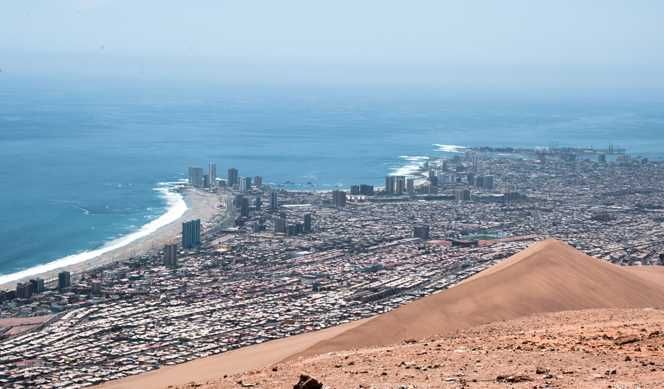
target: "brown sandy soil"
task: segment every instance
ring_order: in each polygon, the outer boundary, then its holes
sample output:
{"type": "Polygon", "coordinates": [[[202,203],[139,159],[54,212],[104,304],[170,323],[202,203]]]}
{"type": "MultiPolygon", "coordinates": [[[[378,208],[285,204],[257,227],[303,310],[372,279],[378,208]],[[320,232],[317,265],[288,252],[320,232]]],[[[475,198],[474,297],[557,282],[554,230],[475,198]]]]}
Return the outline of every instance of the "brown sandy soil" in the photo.
{"type": "Polygon", "coordinates": [[[257,388],[292,388],[301,374],[307,374],[319,380],[328,388],[505,388],[664,388],[664,311],[646,308],[631,310],[621,309],[573,311],[543,314],[511,321],[494,323],[465,330],[443,338],[393,346],[325,354],[302,360],[292,360],[261,369],[231,376],[200,386],[204,388],[238,388],[251,386],[257,388]]]}
{"type": "Polygon", "coordinates": [[[393,344],[412,338],[417,339],[448,334],[457,330],[502,320],[508,320],[538,313],[604,308],[664,307],[664,283],[655,281],[662,272],[649,272],[644,268],[627,272],[624,268],[591,257],[559,241],[547,240],[538,243],[502,262],[443,292],[426,297],[374,318],[364,324],[318,344],[298,355],[310,356],[328,352],[393,344]]]}
{"type": "MultiPolygon", "coordinates": [[[[67,266],[35,276],[31,276],[26,278],[41,277],[48,281],[56,279],[59,272],[63,270],[67,270],[73,273],[79,273],[117,261],[159,250],[166,244],[176,240],[181,231],[181,223],[187,220],[200,218],[203,223],[208,222],[221,213],[221,206],[226,198],[224,194],[215,194],[194,190],[187,190],[184,195],[185,200],[189,208],[182,217],[174,222],[162,227],[150,235],[139,239],[127,245],[84,262],[67,266]]],[[[0,288],[11,288],[15,287],[16,282],[0,285],[0,288]]]]}
{"type": "Polygon", "coordinates": [[[196,360],[186,363],[169,367],[107,383],[101,386],[105,389],[114,388],[165,388],[171,385],[184,385],[192,381],[201,382],[212,381],[226,375],[235,374],[249,370],[259,368],[276,363],[311,346],[316,343],[362,324],[365,320],[356,321],[307,334],[303,334],[264,343],[235,350],[222,354],[196,360]]]}
{"type": "Polygon", "coordinates": [[[54,317],[54,315],[46,315],[42,316],[29,317],[17,318],[12,318],[0,319],[0,333],[3,336],[10,336],[17,335],[38,327],[54,317]]]}

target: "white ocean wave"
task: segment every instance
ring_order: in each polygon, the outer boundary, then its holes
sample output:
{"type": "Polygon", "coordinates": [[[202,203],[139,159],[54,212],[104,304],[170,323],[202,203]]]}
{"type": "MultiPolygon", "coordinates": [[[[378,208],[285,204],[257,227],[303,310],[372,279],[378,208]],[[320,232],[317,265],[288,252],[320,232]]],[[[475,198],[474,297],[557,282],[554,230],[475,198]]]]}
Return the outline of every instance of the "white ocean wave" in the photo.
{"type": "Polygon", "coordinates": [[[429,160],[429,156],[406,156],[404,155],[399,158],[409,162],[404,165],[397,167],[392,168],[389,175],[398,176],[416,176],[421,174],[421,170],[425,163],[429,160]]]}
{"type": "Polygon", "coordinates": [[[434,146],[436,146],[438,151],[450,153],[461,153],[465,152],[466,149],[467,151],[467,147],[463,146],[456,145],[442,144],[434,144],[434,146]]]}
{"type": "Polygon", "coordinates": [[[166,212],[156,219],[144,225],[138,230],[134,232],[120,237],[109,242],[100,248],[71,255],[43,264],[23,270],[18,272],[5,275],[0,275],[0,284],[16,281],[23,278],[33,276],[67,266],[81,263],[127,245],[135,241],[151,234],[163,227],[178,220],[187,211],[188,207],[181,194],[172,190],[173,183],[160,183],[158,187],[154,188],[165,199],[167,204],[167,208],[166,212]]]}

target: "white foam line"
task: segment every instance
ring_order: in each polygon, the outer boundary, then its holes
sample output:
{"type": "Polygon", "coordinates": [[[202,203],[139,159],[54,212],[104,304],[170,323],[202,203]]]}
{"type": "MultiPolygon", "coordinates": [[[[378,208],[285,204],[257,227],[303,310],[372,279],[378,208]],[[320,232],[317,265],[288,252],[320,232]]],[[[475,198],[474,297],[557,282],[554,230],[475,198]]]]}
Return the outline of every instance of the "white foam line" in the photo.
{"type": "Polygon", "coordinates": [[[434,146],[436,146],[438,151],[446,152],[451,153],[460,153],[464,152],[467,148],[468,147],[456,145],[440,144],[434,144],[434,146]]]}
{"type": "Polygon", "coordinates": [[[17,272],[5,275],[0,275],[0,284],[11,282],[27,277],[33,276],[54,270],[59,268],[84,262],[109,252],[127,245],[139,239],[147,236],[153,233],[162,227],[174,222],[180,218],[188,209],[187,205],[183,197],[180,193],[170,190],[170,186],[165,186],[166,183],[160,183],[159,187],[155,188],[167,202],[167,211],[158,218],[142,226],[139,230],[109,242],[100,248],[75,254],[60,258],[50,262],[36,266],[17,272]]]}

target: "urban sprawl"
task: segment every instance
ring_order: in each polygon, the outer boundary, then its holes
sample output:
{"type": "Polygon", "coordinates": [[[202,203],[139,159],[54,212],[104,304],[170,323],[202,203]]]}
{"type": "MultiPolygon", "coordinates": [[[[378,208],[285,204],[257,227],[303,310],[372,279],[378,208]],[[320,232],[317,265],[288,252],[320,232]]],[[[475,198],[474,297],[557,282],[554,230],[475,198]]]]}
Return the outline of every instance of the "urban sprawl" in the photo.
{"type": "Polygon", "coordinates": [[[215,166],[188,169],[189,184],[179,190],[205,191],[219,197],[225,217],[204,223],[196,219],[183,223],[181,243],[167,245],[158,253],[146,254],[75,275],[63,270],[55,280],[32,279],[0,293],[0,318],[45,317],[39,324],[0,329],[0,387],[37,387],[51,388],[88,386],[295,334],[312,331],[389,311],[407,302],[447,288],[526,247],[534,241],[548,237],[557,237],[600,259],[623,265],[661,264],[664,257],[664,163],[631,156],[617,149],[596,150],[572,148],[526,149],[482,147],[444,157],[431,157],[422,161],[412,176],[388,176],[381,188],[364,183],[330,192],[291,191],[263,185],[261,177],[241,177],[237,169],[229,169],[226,179],[218,179],[215,166]]]}

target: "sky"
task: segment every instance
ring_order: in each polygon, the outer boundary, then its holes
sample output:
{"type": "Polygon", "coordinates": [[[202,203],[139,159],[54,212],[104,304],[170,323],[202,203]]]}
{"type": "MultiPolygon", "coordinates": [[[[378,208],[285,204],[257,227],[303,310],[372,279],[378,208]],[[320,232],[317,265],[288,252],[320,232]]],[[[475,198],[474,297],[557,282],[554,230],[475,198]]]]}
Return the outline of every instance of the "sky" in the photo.
{"type": "Polygon", "coordinates": [[[31,75],[56,78],[80,77],[249,83],[431,85],[477,87],[490,86],[625,88],[664,89],[664,1],[565,0],[549,1],[502,0],[430,1],[356,0],[314,1],[200,0],[196,1],[142,0],[24,0],[3,2],[0,9],[0,76],[31,75]]]}

